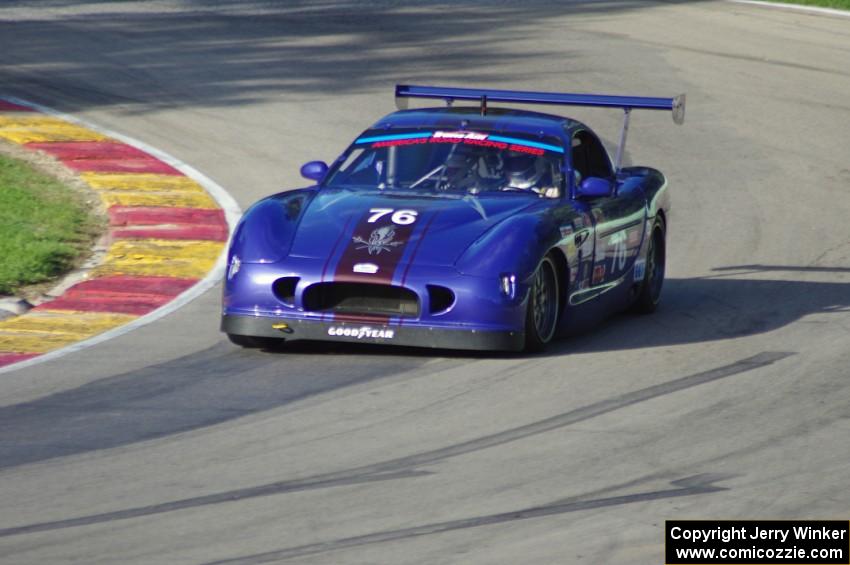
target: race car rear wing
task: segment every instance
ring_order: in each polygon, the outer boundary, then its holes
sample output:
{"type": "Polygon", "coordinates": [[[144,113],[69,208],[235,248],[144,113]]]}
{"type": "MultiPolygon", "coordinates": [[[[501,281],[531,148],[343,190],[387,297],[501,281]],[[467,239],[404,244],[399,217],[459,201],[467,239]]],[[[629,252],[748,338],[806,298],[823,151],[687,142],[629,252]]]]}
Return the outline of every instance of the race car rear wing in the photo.
{"type": "Polygon", "coordinates": [[[671,111],[674,123],[680,125],[684,123],[686,95],[682,94],[671,98],[559,93],[487,89],[483,89],[405,85],[396,85],[395,92],[396,106],[400,109],[406,109],[409,98],[443,99],[450,107],[455,100],[469,100],[480,101],[481,115],[486,115],[488,102],[501,102],[531,104],[543,104],[619,108],[624,111],[624,120],[616,160],[616,170],[620,170],[629,124],[630,114],[633,109],[666,110],[671,111]]]}

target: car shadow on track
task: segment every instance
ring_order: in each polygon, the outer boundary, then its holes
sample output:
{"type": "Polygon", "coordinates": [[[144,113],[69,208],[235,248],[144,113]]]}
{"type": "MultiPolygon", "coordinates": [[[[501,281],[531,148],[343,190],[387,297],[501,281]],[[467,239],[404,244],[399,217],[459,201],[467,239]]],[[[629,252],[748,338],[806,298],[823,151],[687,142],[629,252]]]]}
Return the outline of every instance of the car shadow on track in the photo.
{"type": "Polygon", "coordinates": [[[405,372],[422,376],[460,363],[452,360],[432,361],[424,357],[420,359],[388,354],[378,357],[363,354],[342,356],[288,355],[284,357],[253,351],[241,351],[222,341],[210,347],[173,359],[91,382],[23,403],[0,407],[0,470],[25,464],[97,450],[108,449],[205,427],[287,405],[329,392],[344,394],[347,388],[370,383],[385,378],[401,379],[405,372]]]}
{"type": "Polygon", "coordinates": [[[654,314],[647,316],[625,314],[613,317],[587,332],[556,343],[547,351],[549,355],[657,347],[737,338],[774,331],[812,315],[811,323],[827,323],[830,315],[850,311],[850,282],[829,282],[744,278],[739,277],[772,273],[819,273],[850,274],[850,268],[747,265],[716,268],[717,276],[666,280],[661,306],[654,314]]]}
{"type": "Polygon", "coordinates": [[[47,459],[112,448],[201,428],[293,403],[317,395],[383,379],[413,377],[462,366],[471,360],[496,358],[519,359],[547,356],[568,358],[570,354],[654,347],[725,339],[773,331],[810,315],[813,323],[850,308],[849,284],[776,280],[717,278],[668,279],[663,306],[652,316],[616,316],[585,334],[553,343],[547,352],[541,354],[473,353],[438,350],[327,343],[290,344],[274,352],[243,351],[224,342],[186,356],[100,380],[25,403],[0,408],[0,470],[47,459]]]}

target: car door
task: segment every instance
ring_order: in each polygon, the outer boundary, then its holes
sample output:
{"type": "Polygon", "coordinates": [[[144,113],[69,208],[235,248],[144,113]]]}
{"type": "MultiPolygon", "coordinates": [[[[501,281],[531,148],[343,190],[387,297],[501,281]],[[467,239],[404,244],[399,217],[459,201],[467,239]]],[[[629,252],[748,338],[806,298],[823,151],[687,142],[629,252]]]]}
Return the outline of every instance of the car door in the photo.
{"type": "MultiPolygon", "coordinates": [[[[631,185],[613,189],[609,196],[596,198],[586,202],[590,209],[595,226],[595,247],[590,287],[612,285],[620,279],[631,267],[640,248],[645,227],[646,212],[645,201],[642,191],[638,186],[631,185]]],[[[595,177],[613,179],[614,175],[609,157],[603,146],[596,136],[588,130],[584,129],[576,132],[572,141],[573,169],[580,175],[580,179],[595,177]]]]}

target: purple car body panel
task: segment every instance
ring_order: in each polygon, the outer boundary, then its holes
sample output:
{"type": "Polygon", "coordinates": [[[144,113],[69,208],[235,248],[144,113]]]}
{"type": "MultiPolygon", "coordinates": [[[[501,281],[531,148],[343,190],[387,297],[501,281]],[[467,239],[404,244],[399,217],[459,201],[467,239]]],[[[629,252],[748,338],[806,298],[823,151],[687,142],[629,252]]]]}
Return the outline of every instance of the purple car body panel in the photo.
{"type": "MultiPolygon", "coordinates": [[[[548,255],[555,260],[561,296],[558,329],[562,334],[587,317],[596,319],[629,306],[636,298],[643,276],[650,230],[658,217],[669,222],[669,199],[664,176],[653,168],[633,167],[614,171],[607,153],[595,165],[582,162],[573,154],[577,139],[602,148],[592,131],[576,120],[542,113],[490,108],[484,116],[475,108],[452,107],[400,111],[386,116],[364,132],[332,165],[317,185],[276,194],[259,201],[245,213],[231,240],[223,294],[222,329],[231,334],[287,339],[320,339],[467,349],[522,349],[530,284],[541,260],[548,255]],[[525,191],[466,194],[448,194],[414,188],[388,190],[377,185],[347,188],[327,184],[343,164],[364,147],[445,142],[437,137],[455,135],[471,131],[468,142],[533,151],[558,159],[564,180],[556,197],[525,191]],[[605,179],[592,177],[594,194],[582,198],[578,171],[595,166],[609,172],[605,179]],[[611,194],[600,194],[610,181],[611,194]]],[[[306,172],[315,178],[323,169],[311,164],[306,172]]]]}

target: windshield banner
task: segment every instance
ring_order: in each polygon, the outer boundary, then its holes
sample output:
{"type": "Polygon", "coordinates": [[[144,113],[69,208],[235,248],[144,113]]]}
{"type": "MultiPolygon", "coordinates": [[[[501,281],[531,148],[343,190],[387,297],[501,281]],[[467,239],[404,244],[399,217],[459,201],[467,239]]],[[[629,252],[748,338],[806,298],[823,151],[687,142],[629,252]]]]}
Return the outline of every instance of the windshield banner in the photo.
{"type": "Polygon", "coordinates": [[[366,137],[358,138],[355,144],[370,143],[372,148],[437,143],[462,143],[468,145],[474,145],[539,155],[543,155],[545,151],[564,153],[563,147],[518,138],[499,136],[476,132],[460,131],[435,131],[427,133],[418,132],[413,133],[366,137]]]}

